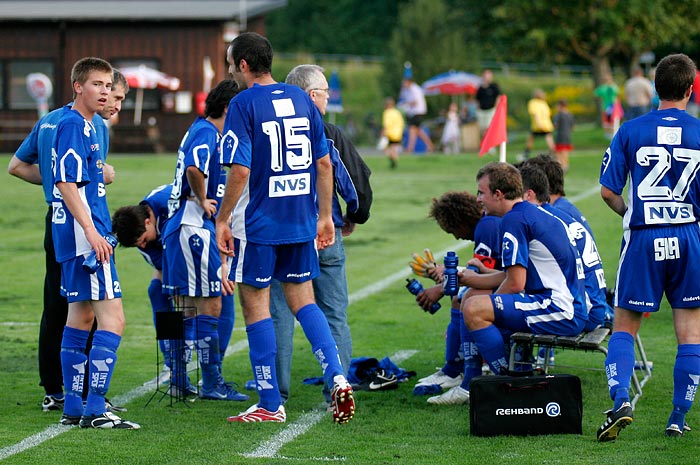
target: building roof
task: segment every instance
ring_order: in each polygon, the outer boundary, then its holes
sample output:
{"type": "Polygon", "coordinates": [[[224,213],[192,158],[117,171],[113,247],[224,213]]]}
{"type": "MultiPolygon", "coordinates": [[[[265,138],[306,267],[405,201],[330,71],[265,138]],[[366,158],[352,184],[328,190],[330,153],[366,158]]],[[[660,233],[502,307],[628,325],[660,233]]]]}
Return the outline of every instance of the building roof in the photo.
{"type": "Polygon", "coordinates": [[[217,20],[228,21],[235,18],[240,21],[263,14],[286,5],[288,0],[209,0],[187,1],[155,0],[148,1],[136,0],[105,1],[81,0],[27,0],[15,1],[1,0],[0,5],[0,21],[43,20],[47,21],[122,20],[138,21],[147,20],[169,21],[178,20],[217,20]]]}

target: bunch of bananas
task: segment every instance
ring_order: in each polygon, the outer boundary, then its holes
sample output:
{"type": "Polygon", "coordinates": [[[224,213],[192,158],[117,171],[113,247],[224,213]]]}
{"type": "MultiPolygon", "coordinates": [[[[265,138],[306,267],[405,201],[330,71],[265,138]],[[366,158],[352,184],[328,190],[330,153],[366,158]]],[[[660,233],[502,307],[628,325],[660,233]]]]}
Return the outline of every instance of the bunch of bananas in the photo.
{"type": "Polygon", "coordinates": [[[436,263],[433,255],[430,249],[426,248],[424,251],[424,257],[417,253],[412,253],[413,260],[409,262],[409,266],[410,266],[414,274],[423,277],[430,277],[428,273],[429,270],[436,267],[436,263]]]}

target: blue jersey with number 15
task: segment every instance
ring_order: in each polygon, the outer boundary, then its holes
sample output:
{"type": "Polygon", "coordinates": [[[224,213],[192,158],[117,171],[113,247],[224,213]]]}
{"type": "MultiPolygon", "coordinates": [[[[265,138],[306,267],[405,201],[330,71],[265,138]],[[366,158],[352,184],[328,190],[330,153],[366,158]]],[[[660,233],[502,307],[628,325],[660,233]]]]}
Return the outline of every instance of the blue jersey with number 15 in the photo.
{"type": "Polygon", "coordinates": [[[697,222],[700,217],[700,187],[697,176],[700,165],[700,120],[689,115],[684,111],[676,109],[667,109],[649,113],[624,124],[616,134],[604,156],[601,169],[600,184],[621,195],[629,176],[630,182],[627,203],[628,209],[623,218],[623,227],[633,229],[697,222]]]}
{"type": "Polygon", "coordinates": [[[278,83],[264,86],[256,84],[236,96],[230,103],[225,122],[222,144],[222,164],[237,164],[250,168],[250,175],[233,213],[233,236],[260,244],[282,244],[307,242],[315,239],[317,218],[316,193],[316,160],[328,154],[328,147],[321,115],[309,96],[299,87],[278,83]]]}

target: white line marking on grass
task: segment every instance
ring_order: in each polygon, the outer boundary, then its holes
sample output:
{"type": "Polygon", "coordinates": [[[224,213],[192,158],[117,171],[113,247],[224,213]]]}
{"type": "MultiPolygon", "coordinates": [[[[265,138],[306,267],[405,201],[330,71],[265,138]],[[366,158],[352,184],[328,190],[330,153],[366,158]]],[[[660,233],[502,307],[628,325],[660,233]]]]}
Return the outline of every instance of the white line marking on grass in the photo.
{"type": "MultiPolygon", "coordinates": [[[[286,457],[276,455],[279,450],[286,444],[292,441],[297,437],[306,432],[320,421],[327,414],[326,410],[327,406],[325,402],[315,407],[311,411],[300,416],[294,423],[290,423],[287,427],[277,434],[271,439],[265,442],[249,453],[242,453],[241,455],[247,458],[267,458],[290,459],[286,457]]],[[[403,350],[397,352],[389,358],[396,363],[401,363],[417,353],[417,350],[403,350]]],[[[346,461],[344,457],[331,458],[325,457],[307,458],[307,460],[320,461],[346,461]]]]}

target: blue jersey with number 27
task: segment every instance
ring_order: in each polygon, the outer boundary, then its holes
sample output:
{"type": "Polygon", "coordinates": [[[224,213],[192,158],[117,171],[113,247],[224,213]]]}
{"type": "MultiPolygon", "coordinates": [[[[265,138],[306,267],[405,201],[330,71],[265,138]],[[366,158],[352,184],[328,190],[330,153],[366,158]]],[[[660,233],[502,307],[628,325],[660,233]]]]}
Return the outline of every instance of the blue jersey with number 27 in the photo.
{"type": "Polygon", "coordinates": [[[697,222],[700,217],[700,187],[697,176],[700,165],[700,120],[689,115],[684,111],[676,109],[667,109],[649,113],[624,124],[616,134],[604,156],[599,183],[617,194],[621,194],[629,178],[630,182],[627,202],[628,208],[623,219],[623,227],[633,229],[697,222]]]}
{"type": "Polygon", "coordinates": [[[316,193],[316,160],[328,154],[328,147],[321,115],[309,96],[299,87],[278,83],[264,86],[256,84],[236,96],[230,103],[225,122],[222,144],[222,164],[237,164],[250,168],[250,175],[233,213],[233,237],[260,244],[282,244],[308,242],[315,238],[317,218],[316,193]]]}

